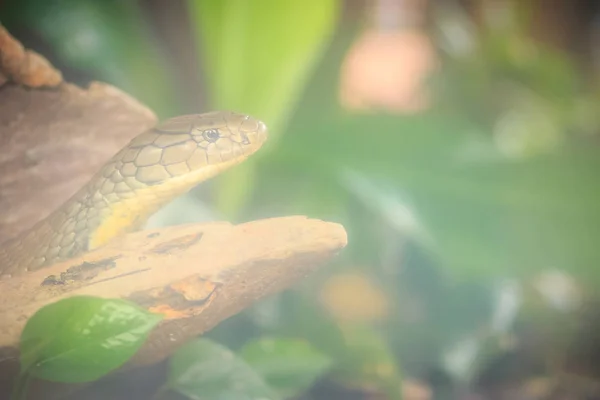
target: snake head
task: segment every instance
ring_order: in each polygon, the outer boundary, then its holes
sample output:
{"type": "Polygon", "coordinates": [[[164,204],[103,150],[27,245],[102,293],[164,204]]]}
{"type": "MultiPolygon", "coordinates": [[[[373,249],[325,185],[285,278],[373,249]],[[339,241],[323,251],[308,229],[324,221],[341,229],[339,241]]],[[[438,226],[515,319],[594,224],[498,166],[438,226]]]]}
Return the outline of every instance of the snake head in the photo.
{"type": "Polygon", "coordinates": [[[247,115],[231,112],[219,112],[179,116],[165,121],[154,128],[134,138],[129,145],[115,156],[110,174],[115,174],[115,181],[120,179],[119,174],[124,178],[133,178],[145,185],[152,185],[164,183],[175,178],[187,179],[200,182],[213,176],[228,168],[241,162],[260,148],[267,139],[267,129],[264,123],[247,115]]]}
{"type": "Polygon", "coordinates": [[[231,112],[224,112],[220,111],[203,114],[182,116],[170,119],[157,126],[154,131],[165,136],[155,140],[154,144],[160,146],[165,144],[168,146],[180,140],[169,135],[179,135],[184,131],[209,157],[208,164],[215,164],[232,160],[243,155],[250,155],[260,148],[267,138],[267,130],[264,123],[247,115],[231,112]]]}

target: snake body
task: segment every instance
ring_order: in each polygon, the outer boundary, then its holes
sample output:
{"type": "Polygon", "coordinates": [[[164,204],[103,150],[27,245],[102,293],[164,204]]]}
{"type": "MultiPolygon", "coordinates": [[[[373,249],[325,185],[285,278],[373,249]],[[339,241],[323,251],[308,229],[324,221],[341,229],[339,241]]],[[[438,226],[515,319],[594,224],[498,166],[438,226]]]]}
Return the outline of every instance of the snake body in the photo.
{"type": "Polygon", "coordinates": [[[54,212],[20,235],[0,245],[0,279],[4,279],[41,268],[78,255],[100,246],[119,235],[139,229],[149,217],[170,201],[200,183],[243,161],[260,148],[267,138],[267,128],[261,121],[242,114],[218,111],[202,114],[186,115],[172,118],[139,135],[113,157],[92,177],[90,181],[54,212]]]}

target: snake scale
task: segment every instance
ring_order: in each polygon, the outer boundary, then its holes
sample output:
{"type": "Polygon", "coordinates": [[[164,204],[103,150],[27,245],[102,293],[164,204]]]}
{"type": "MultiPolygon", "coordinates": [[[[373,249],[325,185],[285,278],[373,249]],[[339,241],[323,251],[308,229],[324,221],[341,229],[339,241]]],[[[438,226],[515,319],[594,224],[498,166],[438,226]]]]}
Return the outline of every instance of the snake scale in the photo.
{"type": "Polygon", "coordinates": [[[247,115],[226,111],[218,111],[202,114],[185,115],[169,119],[136,137],[112,158],[92,177],[90,181],[60,207],[28,230],[0,245],[0,280],[5,279],[42,268],[92,250],[125,233],[140,229],[148,218],[168,202],[200,183],[243,161],[259,149],[267,139],[267,129],[264,123],[247,115]]]}

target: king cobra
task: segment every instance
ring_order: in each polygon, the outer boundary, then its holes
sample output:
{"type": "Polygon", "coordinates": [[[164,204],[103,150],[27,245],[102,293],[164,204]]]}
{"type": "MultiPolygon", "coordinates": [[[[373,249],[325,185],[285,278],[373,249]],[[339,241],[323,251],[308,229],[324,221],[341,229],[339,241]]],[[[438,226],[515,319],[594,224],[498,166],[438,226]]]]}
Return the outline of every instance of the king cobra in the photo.
{"type": "Polygon", "coordinates": [[[219,174],[223,171],[242,162],[261,147],[267,138],[267,129],[264,123],[247,115],[220,111],[201,114],[180,116],[168,120],[134,138],[131,142],[114,156],[92,177],[90,181],[60,207],[28,230],[0,245],[0,280],[39,269],[76,256],[96,248],[125,233],[140,229],[149,217],[170,201],[200,183],[219,174]]]}

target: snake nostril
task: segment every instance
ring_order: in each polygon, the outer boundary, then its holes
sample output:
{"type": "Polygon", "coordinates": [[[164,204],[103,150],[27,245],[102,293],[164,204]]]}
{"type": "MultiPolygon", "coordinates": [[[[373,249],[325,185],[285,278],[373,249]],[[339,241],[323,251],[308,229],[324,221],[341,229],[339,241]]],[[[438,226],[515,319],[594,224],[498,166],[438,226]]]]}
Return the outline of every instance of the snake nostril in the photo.
{"type": "Polygon", "coordinates": [[[240,126],[240,130],[244,132],[254,132],[260,129],[259,123],[260,122],[254,119],[248,118],[249,119],[244,119],[240,126]]]}
{"type": "Polygon", "coordinates": [[[241,144],[243,145],[247,145],[251,144],[250,140],[247,134],[246,134],[242,132],[240,134],[242,139],[241,144]]]}

